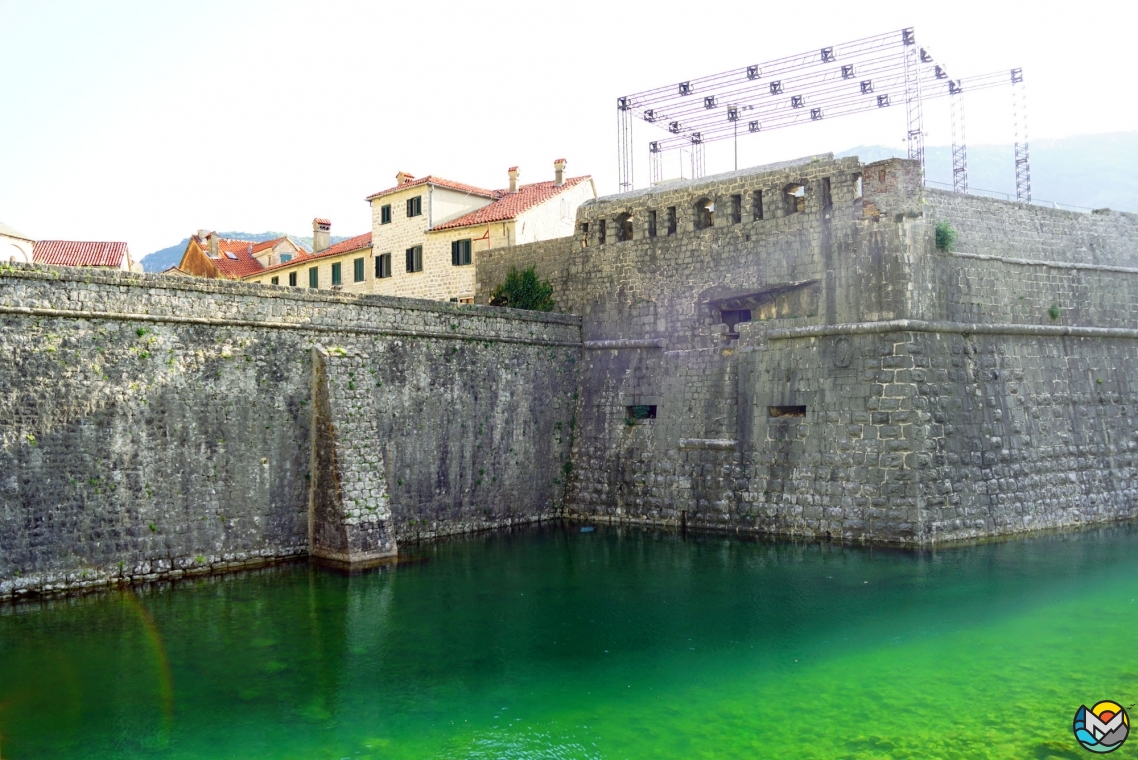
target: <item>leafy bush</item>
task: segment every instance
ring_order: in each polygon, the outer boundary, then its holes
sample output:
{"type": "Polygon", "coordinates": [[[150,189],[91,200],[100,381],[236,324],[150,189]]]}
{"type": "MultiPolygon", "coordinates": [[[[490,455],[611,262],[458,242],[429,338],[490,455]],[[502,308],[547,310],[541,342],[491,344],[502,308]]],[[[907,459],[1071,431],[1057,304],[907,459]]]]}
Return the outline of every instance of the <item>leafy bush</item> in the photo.
{"type": "Polygon", "coordinates": [[[944,251],[951,251],[957,239],[957,233],[948,221],[943,220],[936,223],[935,231],[935,244],[937,249],[944,251]]]}
{"type": "Polygon", "coordinates": [[[1048,311],[1049,316],[1053,320],[1058,320],[1061,315],[1061,311],[1060,307],[1058,303],[1053,303],[1050,307],[1048,311]]]}
{"type": "Polygon", "coordinates": [[[506,280],[492,291],[490,301],[491,305],[548,312],[553,310],[556,304],[552,297],[553,287],[549,282],[539,279],[535,271],[535,267],[531,266],[527,269],[519,272],[516,268],[512,267],[507,275],[506,280]]]}

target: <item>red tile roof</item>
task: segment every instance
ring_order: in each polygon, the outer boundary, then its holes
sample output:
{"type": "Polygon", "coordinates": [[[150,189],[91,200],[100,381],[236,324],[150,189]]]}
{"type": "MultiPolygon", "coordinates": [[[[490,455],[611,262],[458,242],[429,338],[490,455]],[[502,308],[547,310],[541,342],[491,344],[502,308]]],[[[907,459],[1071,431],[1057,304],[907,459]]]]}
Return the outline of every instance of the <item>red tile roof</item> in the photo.
{"type": "Polygon", "coordinates": [[[71,266],[88,266],[121,268],[127,253],[127,244],[123,242],[48,241],[35,241],[33,248],[33,262],[41,264],[71,266]]]}
{"type": "MultiPolygon", "coordinates": [[[[223,276],[232,279],[236,279],[265,269],[252,255],[258,245],[264,246],[277,241],[267,241],[263,245],[247,241],[223,238],[218,238],[218,248],[219,258],[209,258],[223,276]]],[[[202,247],[208,257],[209,247],[208,241],[202,241],[202,247]]]]}
{"type": "Polygon", "coordinates": [[[327,219],[323,218],[314,218],[313,223],[326,225],[331,226],[331,221],[327,219]]]}
{"type": "Polygon", "coordinates": [[[252,251],[255,254],[267,249],[275,247],[280,242],[288,239],[286,235],[276,239],[275,239],[258,243],[254,243],[252,251]]]}
{"type": "Polygon", "coordinates": [[[368,232],[345,240],[317,253],[302,252],[290,261],[265,268],[265,272],[273,271],[292,266],[297,264],[370,247],[372,240],[372,233],[368,232]]]}
{"type": "Polygon", "coordinates": [[[572,187],[590,180],[590,175],[568,179],[559,187],[554,181],[549,181],[519,186],[517,192],[511,193],[507,190],[495,191],[496,201],[484,207],[445,223],[434,226],[431,231],[464,227],[514,219],[520,214],[572,187]]]}
{"type": "Polygon", "coordinates": [[[497,198],[496,191],[489,190],[429,175],[381,191],[368,196],[365,200],[370,201],[385,195],[412,187],[422,185],[429,184],[469,194],[478,195],[489,198],[497,198]]]}

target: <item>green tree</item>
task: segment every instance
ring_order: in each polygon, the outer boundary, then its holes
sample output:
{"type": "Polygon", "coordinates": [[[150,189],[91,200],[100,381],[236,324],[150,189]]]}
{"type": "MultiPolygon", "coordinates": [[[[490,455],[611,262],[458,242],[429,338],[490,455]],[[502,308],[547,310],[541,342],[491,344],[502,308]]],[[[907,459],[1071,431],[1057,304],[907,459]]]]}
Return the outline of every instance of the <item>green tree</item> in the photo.
{"type": "Polygon", "coordinates": [[[935,227],[935,244],[937,249],[944,251],[951,251],[955,244],[957,237],[957,233],[947,220],[938,221],[935,227]]]}
{"type": "Polygon", "coordinates": [[[553,310],[556,304],[552,297],[553,287],[549,282],[538,278],[535,271],[536,267],[532,266],[520,272],[512,266],[504,282],[491,292],[490,305],[549,312],[553,310]]]}

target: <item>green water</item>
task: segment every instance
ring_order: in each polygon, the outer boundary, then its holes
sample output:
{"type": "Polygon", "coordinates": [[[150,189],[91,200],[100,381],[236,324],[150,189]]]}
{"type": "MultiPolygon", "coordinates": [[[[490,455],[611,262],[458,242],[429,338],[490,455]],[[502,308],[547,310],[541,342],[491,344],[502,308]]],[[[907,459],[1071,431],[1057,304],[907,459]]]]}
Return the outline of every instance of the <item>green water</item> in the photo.
{"type": "MultiPolygon", "coordinates": [[[[0,758],[1085,758],[1069,730],[1076,707],[1109,698],[1128,705],[1138,700],[1138,528],[1128,526],[932,552],[873,550],[600,528],[590,533],[560,526],[458,540],[415,549],[425,561],[350,577],[303,564],[98,596],[0,608],[0,758]]],[[[1114,756],[1138,754],[1136,738],[1114,756]]]]}

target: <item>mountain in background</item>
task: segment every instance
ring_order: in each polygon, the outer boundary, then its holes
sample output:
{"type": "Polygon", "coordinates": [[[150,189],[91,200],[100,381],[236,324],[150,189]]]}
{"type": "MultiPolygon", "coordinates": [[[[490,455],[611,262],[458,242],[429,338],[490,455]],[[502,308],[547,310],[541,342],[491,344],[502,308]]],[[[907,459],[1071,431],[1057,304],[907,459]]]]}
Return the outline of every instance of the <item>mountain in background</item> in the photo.
{"type": "MultiPolygon", "coordinates": [[[[145,272],[160,272],[179,263],[189,242],[188,236],[177,244],[145,255],[141,260],[145,272]]],[[[227,232],[219,232],[220,237],[257,242],[271,240],[284,236],[289,237],[294,243],[308,251],[312,251],[313,241],[312,236],[304,237],[269,231],[261,233],[227,232]]],[[[347,240],[347,236],[331,236],[332,244],[347,240]]]]}
{"type": "MultiPolygon", "coordinates": [[[[1029,143],[1032,195],[1035,202],[1054,202],[1088,209],[1107,208],[1122,211],[1138,211],[1138,139],[1138,131],[1078,136],[1048,140],[1034,140],[1029,143]]],[[[1013,145],[967,145],[969,189],[1008,193],[1015,200],[1013,145]]],[[[930,182],[952,184],[951,148],[947,146],[926,146],[926,172],[930,182]]],[[[861,146],[841,152],[838,157],[857,156],[865,163],[895,156],[904,157],[907,151],[883,146],[861,146]]]]}

